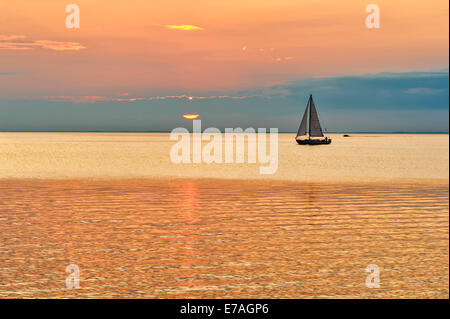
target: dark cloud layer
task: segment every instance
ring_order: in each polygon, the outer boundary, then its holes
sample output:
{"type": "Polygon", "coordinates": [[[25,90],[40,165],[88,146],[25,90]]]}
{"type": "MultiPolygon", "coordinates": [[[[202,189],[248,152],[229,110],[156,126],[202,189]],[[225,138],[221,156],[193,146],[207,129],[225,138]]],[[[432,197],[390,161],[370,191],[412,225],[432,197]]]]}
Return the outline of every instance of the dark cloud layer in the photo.
{"type": "Polygon", "coordinates": [[[192,124],[181,116],[185,113],[200,113],[204,127],[213,126],[222,129],[226,127],[278,127],[280,131],[295,132],[310,92],[314,95],[323,124],[328,131],[417,132],[448,132],[449,94],[448,90],[449,80],[448,69],[439,72],[383,73],[374,75],[305,79],[277,86],[238,93],[243,96],[262,95],[241,99],[221,99],[217,98],[192,100],[182,99],[147,100],[122,102],[118,101],[101,101],[94,103],[81,103],[21,100],[0,100],[0,130],[9,131],[169,131],[178,126],[188,127],[192,124]]]}

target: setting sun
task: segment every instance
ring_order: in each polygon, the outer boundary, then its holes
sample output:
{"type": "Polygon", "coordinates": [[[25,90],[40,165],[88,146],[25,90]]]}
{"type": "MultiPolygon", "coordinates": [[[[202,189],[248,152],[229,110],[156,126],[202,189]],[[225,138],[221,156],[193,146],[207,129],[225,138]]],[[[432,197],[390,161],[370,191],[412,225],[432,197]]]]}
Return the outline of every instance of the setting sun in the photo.
{"type": "Polygon", "coordinates": [[[195,119],[199,117],[199,114],[185,114],[182,116],[186,119],[195,119]]]}

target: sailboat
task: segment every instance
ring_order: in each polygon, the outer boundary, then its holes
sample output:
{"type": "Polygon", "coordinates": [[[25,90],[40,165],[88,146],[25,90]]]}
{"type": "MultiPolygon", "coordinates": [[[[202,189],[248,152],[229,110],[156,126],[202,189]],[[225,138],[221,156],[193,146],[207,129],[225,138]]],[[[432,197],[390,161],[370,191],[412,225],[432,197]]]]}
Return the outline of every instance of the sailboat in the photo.
{"type": "Polygon", "coordinates": [[[303,145],[311,145],[330,144],[332,140],[327,137],[324,139],[312,139],[312,137],[324,137],[320,123],[315,105],[311,94],[310,96],[302,120],[297,133],[296,140],[298,144],[303,145]],[[306,137],[308,135],[307,139],[301,137],[306,137]]]}

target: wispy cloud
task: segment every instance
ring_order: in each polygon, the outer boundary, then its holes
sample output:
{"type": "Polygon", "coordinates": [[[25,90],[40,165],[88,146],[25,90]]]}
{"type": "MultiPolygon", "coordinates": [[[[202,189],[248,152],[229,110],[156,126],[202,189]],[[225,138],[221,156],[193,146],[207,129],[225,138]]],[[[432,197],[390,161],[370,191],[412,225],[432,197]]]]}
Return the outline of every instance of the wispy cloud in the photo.
{"type": "Polygon", "coordinates": [[[0,35],[0,50],[31,50],[35,48],[39,48],[53,50],[57,51],[80,50],[86,47],[76,42],[60,41],[44,40],[40,40],[28,41],[24,40],[25,36],[21,35],[0,35]]]}
{"type": "Polygon", "coordinates": [[[410,88],[405,91],[406,94],[414,94],[429,95],[433,95],[445,93],[449,90],[444,89],[426,88],[410,88]]]}
{"type": "Polygon", "coordinates": [[[0,41],[9,41],[13,40],[22,39],[26,37],[22,35],[0,35],[0,41]]]}
{"type": "Polygon", "coordinates": [[[74,50],[80,50],[85,48],[84,46],[79,43],[75,42],[54,41],[48,40],[39,40],[34,42],[34,45],[42,48],[59,51],[74,50]]]}
{"type": "Polygon", "coordinates": [[[293,57],[289,56],[285,57],[279,57],[275,58],[275,61],[278,62],[288,61],[293,59],[293,57]]]}
{"type": "Polygon", "coordinates": [[[201,30],[205,30],[201,27],[192,25],[165,25],[166,28],[174,30],[188,31],[201,30]]]}
{"type": "Polygon", "coordinates": [[[87,103],[106,102],[124,102],[147,101],[151,101],[173,99],[184,99],[188,101],[198,100],[217,99],[223,99],[240,100],[264,96],[261,94],[257,94],[241,96],[218,95],[210,96],[200,96],[178,95],[159,96],[147,97],[129,97],[129,94],[120,93],[120,97],[91,96],[47,96],[42,99],[55,102],[87,103]]]}
{"type": "Polygon", "coordinates": [[[0,41],[0,50],[32,50],[32,46],[28,43],[12,42],[6,42],[0,41]]]}

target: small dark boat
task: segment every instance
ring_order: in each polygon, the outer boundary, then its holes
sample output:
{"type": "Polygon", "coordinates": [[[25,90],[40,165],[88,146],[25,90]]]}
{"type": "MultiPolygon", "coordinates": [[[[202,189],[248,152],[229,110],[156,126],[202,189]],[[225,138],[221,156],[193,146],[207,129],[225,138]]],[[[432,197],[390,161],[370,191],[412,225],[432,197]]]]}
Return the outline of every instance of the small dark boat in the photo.
{"type": "Polygon", "coordinates": [[[327,137],[323,139],[312,139],[312,137],[324,137],[324,135],[320,123],[315,105],[313,100],[312,95],[310,95],[300,126],[298,130],[296,138],[296,142],[300,145],[315,145],[330,144],[332,140],[327,137]]]}

